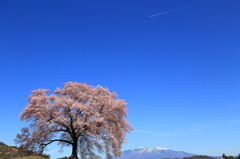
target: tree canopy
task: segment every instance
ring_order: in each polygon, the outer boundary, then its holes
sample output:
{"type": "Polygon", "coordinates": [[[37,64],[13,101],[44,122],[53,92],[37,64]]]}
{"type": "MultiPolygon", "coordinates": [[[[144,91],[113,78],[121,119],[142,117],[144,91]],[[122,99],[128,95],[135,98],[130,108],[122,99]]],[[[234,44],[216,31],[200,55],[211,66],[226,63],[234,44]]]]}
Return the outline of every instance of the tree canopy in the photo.
{"type": "Polygon", "coordinates": [[[78,158],[78,153],[82,159],[92,158],[96,159],[100,157],[99,154],[105,154],[108,159],[113,155],[117,157],[121,155],[121,151],[122,145],[125,141],[125,135],[132,130],[132,128],[125,118],[127,114],[126,104],[125,100],[117,99],[117,95],[115,92],[111,93],[108,89],[100,86],[94,87],[86,84],[74,82],[66,82],[63,89],[57,88],[52,95],[48,95],[49,90],[43,89],[34,90],[28,99],[28,104],[21,114],[20,119],[32,123],[27,127],[22,128],[21,133],[16,136],[15,143],[20,144],[20,148],[27,149],[38,150],[39,154],[43,152],[46,146],[54,142],[58,142],[62,147],[67,146],[72,146],[72,151],[71,158],[78,158]]]}

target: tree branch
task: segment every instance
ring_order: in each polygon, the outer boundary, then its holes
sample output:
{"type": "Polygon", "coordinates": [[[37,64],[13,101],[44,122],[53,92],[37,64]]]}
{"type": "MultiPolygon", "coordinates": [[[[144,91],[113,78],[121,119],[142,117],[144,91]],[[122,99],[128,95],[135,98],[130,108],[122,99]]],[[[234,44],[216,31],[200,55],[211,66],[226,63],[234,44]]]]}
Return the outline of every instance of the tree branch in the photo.
{"type": "Polygon", "coordinates": [[[47,143],[43,144],[39,144],[44,147],[45,147],[50,144],[57,141],[60,142],[64,142],[72,145],[73,143],[69,141],[61,139],[54,139],[56,140],[52,140],[47,143]]]}

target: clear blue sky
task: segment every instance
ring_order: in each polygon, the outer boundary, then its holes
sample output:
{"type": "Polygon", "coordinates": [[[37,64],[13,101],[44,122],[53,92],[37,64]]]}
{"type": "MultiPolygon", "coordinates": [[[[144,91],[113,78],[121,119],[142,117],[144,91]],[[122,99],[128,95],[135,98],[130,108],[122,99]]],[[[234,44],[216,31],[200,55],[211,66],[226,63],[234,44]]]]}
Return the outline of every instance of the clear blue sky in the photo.
{"type": "MultiPolygon", "coordinates": [[[[143,146],[150,147],[157,146],[199,154],[214,155],[237,155],[240,151],[240,61],[240,0],[101,0],[70,0],[0,0],[0,7],[0,97],[0,122],[0,140],[10,145],[14,145],[13,140],[25,123],[20,121],[19,115],[26,106],[28,97],[33,89],[44,88],[53,90],[57,87],[62,87],[65,82],[72,81],[80,82],[95,86],[100,85],[118,93],[120,99],[126,100],[128,104],[128,115],[127,119],[136,130],[128,135],[125,149],[143,146]]],[[[53,153],[59,147],[53,146],[48,149],[53,157],[69,155],[67,150],[64,154],[53,153]]]]}

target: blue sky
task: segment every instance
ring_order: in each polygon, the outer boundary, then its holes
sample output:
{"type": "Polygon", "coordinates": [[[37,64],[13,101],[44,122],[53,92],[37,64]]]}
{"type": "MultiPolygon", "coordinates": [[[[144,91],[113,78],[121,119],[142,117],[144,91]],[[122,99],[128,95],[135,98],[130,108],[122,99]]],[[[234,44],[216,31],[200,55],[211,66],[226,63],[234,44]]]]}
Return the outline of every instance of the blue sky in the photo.
{"type": "MultiPolygon", "coordinates": [[[[240,132],[240,52],[240,0],[118,0],[114,1],[106,0],[101,1],[95,0],[84,1],[80,0],[10,0],[6,1],[2,0],[0,4],[0,89],[0,108],[0,140],[10,145],[14,145],[13,140],[25,123],[20,121],[19,116],[21,112],[26,106],[28,97],[34,89],[43,88],[53,90],[57,87],[62,87],[65,82],[72,81],[84,83],[95,86],[100,85],[118,93],[120,99],[124,99],[128,104],[128,115],[127,119],[132,125],[135,131],[127,135],[127,141],[124,145],[125,149],[144,146],[149,147],[157,146],[199,154],[214,155],[235,155],[239,154],[240,132]]],[[[62,154],[54,152],[58,147],[54,145],[49,148],[52,158],[69,155],[68,149],[62,154]]]]}

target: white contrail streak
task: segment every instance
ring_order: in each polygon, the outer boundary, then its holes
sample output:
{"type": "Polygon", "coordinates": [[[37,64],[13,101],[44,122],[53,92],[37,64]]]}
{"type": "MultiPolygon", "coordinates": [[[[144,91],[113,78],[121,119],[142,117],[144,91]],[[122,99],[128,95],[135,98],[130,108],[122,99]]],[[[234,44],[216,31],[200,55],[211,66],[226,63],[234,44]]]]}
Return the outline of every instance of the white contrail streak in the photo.
{"type": "Polygon", "coordinates": [[[162,15],[168,13],[180,10],[194,6],[199,5],[205,3],[209,1],[210,1],[212,0],[207,0],[205,1],[201,1],[203,2],[196,3],[182,7],[170,10],[163,12],[158,13],[153,15],[150,15],[149,18],[150,18],[162,15]]]}

